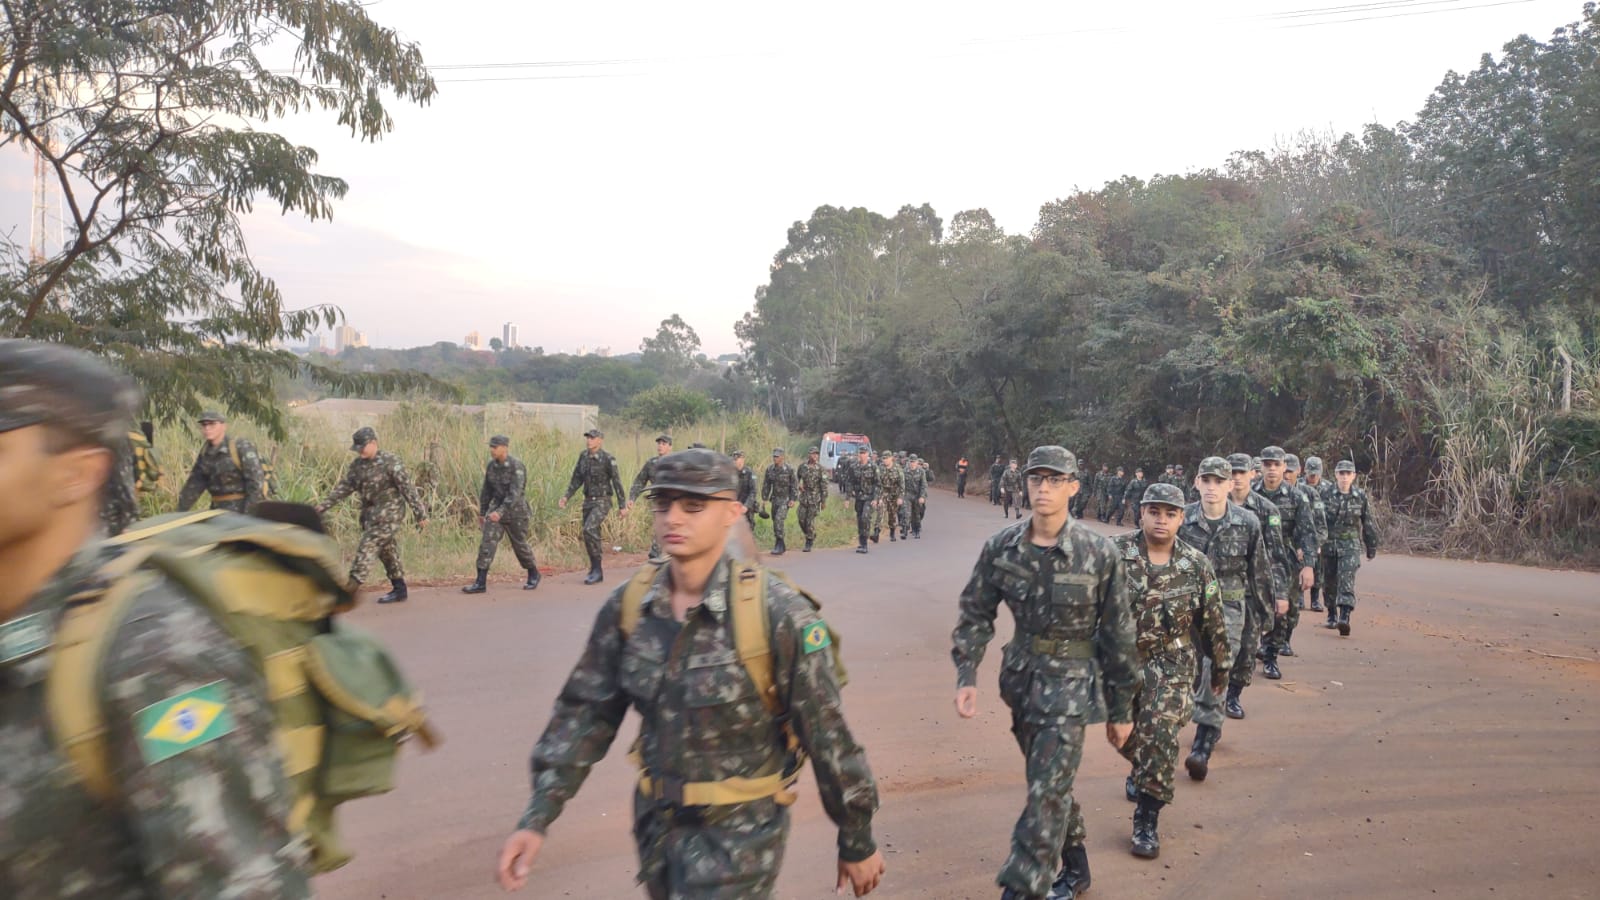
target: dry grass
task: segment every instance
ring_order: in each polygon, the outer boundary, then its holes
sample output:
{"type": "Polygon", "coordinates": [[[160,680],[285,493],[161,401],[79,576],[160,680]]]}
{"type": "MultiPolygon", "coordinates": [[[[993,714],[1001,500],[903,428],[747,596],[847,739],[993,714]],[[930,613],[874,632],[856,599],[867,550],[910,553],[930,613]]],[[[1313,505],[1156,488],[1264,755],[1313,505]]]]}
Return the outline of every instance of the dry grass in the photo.
{"type": "MultiPolygon", "coordinates": [[[[370,423],[378,432],[381,447],[400,456],[417,483],[433,517],[425,533],[409,527],[402,533],[401,552],[409,578],[421,583],[472,578],[480,534],[476,519],[478,494],[488,456],[487,437],[501,432],[512,438],[512,454],[528,465],[527,495],[533,510],[532,540],[541,568],[570,569],[587,566],[581,538],[581,504],[578,497],[564,510],[557,508],[584,443],[523,418],[485,422],[485,417],[426,403],[409,405],[370,423]]],[[[277,446],[244,422],[232,423],[229,433],[254,440],[263,456],[275,457],[282,500],[314,503],[335,485],[352,458],[349,433],[313,417],[291,418],[289,439],[277,446]]],[[[677,448],[698,441],[722,450],[745,449],[754,465],[763,466],[774,447],[785,447],[794,459],[803,458],[808,438],[792,435],[770,420],[753,415],[699,423],[673,431],[677,448]]],[[[165,468],[162,489],[144,499],[146,514],[170,511],[201,441],[198,431],[158,431],[156,447],[165,468]]],[[[617,422],[606,422],[606,449],[618,458],[626,491],[647,455],[654,455],[656,431],[617,422]]],[[[640,554],[648,552],[650,517],[641,503],[626,519],[613,511],[602,531],[607,553],[640,554]]],[[[842,503],[830,502],[818,523],[818,546],[843,546],[854,541],[854,519],[842,503]]],[[[327,513],[328,525],[350,555],[359,536],[358,507],[353,497],[327,513]]],[[[491,576],[521,577],[521,571],[509,547],[502,543],[491,576]]],[[[756,536],[760,547],[771,547],[771,523],[757,519],[756,536]]],[[[788,530],[791,541],[800,531],[791,507],[788,530]]]]}

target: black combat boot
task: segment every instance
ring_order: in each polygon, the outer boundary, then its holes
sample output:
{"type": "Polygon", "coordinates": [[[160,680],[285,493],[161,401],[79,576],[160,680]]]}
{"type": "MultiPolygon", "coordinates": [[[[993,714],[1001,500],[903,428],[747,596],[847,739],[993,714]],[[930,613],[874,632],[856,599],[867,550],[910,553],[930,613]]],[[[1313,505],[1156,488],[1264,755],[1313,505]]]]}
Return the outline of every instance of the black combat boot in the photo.
{"type": "Polygon", "coordinates": [[[921,531],[919,529],[913,532],[913,538],[920,540],[921,536],[921,531]]]}
{"type": "Polygon", "coordinates": [[[771,553],[774,556],[782,556],[786,551],[785,542],[781,539],[776,541],[771,553]]]}
{"type": "Polygon", "coordinates": [[[1285,622],[1285,634],[1284,639],[1278,651],[1279,656],[1292,657],[1296,655],[1291,645],[1292,636],[1294,627],[1285,622]]]}
{"type": "Polygon", "coordinates": [[[404,579],[391,579],[392,590],[378,599],[377,603],[384,604],[402,602],[408,599],[408,592],[406,583],[404,579]]]}
{"type": "Polygon", "coordinates": [[[488,570],[481,568],[477,570],[477,577],[475,582],[461,589],[463,593],[470,594],[477,594],[486,592],[486,579],[488,570]]]}
{"type": "Polygon", "coordinates": [[[1191,752],[1184,763],[1192,780],[1204,781],[1208,773],[1209,758],[1220,736],[1220,728],[1202,724],[1197,727],[1191,752]]]}
{"type": "Polygon", "coordinates": [[[524,590],[533,590],[538,587],[542,579],[541,574],[537,568],[531,568],[527,570],[527,579],[523,587],[524,590]]]}
{"type": "Polygon", "coordinates": [[[1266,678],[1270,680],[1281,680],[1282,674],[1277,662],[1277,648],[1268,644],[1266,650],[1266,654],[1263,660],[1263,672],[1266,678]]]}
{"type": "Polygon", "coordinates": [[[1246,716],[1240,701],[1240,697],[1243,689],[1242,685],[1230,684],[1228,689],[1224,706],[1224,710],[1227,717],[1237,719],[1242,719],[1246,716]]]}
{"type": "Polygon", "coordinates": [[[876,530],[871,533],[870,537],[871,543],[880,543],[881,530],[876,530]]]}
{"type": "Polygon", "coordinates": [[[1139,795],[1134,783],[1133,775],[1131,774],[1125,778],[1125,797],[1130,802],[1135,802],[1139,795]]]}
{"type": "Polygon", "coordinates": [[[1336,626],[1341,636],[1349,636],[1351,629],[1350,616],[1352,607],[1348,606],[1338,606],[1336,626]]]}
{"type": "Polygon", "coordinates": [[[1066,847],[1062,854],[1063,866],[1052,885],[1046,900],[1072,900],[1087,893],[1091,883],[1086,850],[1083,844],[1066,847]]]}
{"type": "Polygon", "coordinates": [[[600,557],[596,555],[590,555],[591,567],[583,582],[586,585],[592,585],[603,581],[603,574],[600,557]]]}
{"type": "Polygon", "coordinates": [[[813,548],[813,539],[807,538],[801,551],[807,553],[812,552],[813,548]]]}
{"type": "Polygon", "coordinates": [[[1146,794],[1140,794],[1137,801],[1138,805],[1134,814],[1131,852],[1135,856],[1147,859],[1156,859],[1159,855],[1158,819],[1161,808],[1166,804],[1159,800],[1146,794]]]}
{"type": "Polygon", "coordinates": [[[1009,887],[1004,887],[1000,896],[1001,900],[1049,900],[1049,898],[1041,898],[1037,895],[1031,895],[1016,889],[1009,887]]]}
{"type": "Polygon", "coordinates": [[[896,529],[891,527],[888,531],[888,535],[890,542],[896,542],[897,538],[897,534],[896,529]]]}
{"type": "Polygon", "coordinates": [[[1309,609],[1318,612],[1325,611],[1320,601],[1319,591],[1314,587],[1311,592],[1310,604],[1309,609]]]}

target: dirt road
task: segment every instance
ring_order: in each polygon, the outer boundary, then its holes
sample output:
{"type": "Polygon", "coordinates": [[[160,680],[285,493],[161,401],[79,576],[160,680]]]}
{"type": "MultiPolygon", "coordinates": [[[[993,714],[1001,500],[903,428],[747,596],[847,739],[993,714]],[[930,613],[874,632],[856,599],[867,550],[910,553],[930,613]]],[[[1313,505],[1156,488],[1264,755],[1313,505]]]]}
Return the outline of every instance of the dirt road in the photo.
{"type": "MultiPolygon", "coordinates": [[[[1600,662],[1600,575],[1383,556],[1363,567],[1352,637],[1316,628],[1308,611],[1280,683],[1258,680],[1243,696],[1249,718],[1228,724],[1205,784],[1180,777],[1176,802],[1161,815],[1162,858],[1142,862],[1126,852],[1132,807],[1121,797],[1126,765],[1094,727],[1075,793],[1086,808],[1094,898],[1393,897],[1600,897],[1600,662]]],[[[850,721],[868,751],[883,797],[875,832],[889,862],[883,897],[988,898],[1022,799],[1021,761],[994,689],[999,648],[1010,632],[1007,616],[980,676],[980,717],[961,722],[953,711],[954,674],[948,655],[956,601],[983,538],[1005,523],[986,500],[937,492],[922,541],[878,545],[865,558],[846,550],[784,556],[782,566],[824,600],[826,617],[842,635],[852,682],[845,694],[850,721]]],[[[527,755],[606,595],[571,575],[550,579],[533,595],[506,584],[473,598],[445,589],[418,591],[401,608],[364,607],[355,617],[391,641],[424,691],[449,742],[433,755],[407,755],[396,794],[356,804],[343,816],[357,859],[344,871],[319,879],[320,895],[337,900],[499,897],[490,877],[497,849],[527,800],[527,755]]],[[[553,830],[524,897],[638,898],[628,816],[632,771],[621,756],[637,725],[632,721],[553,830]]],[[[835,836],[806,777],[778,894],[785,899],[832,896],[835,836]]],[[[626,576],[610,572],[605,589],[626,576]]]]}

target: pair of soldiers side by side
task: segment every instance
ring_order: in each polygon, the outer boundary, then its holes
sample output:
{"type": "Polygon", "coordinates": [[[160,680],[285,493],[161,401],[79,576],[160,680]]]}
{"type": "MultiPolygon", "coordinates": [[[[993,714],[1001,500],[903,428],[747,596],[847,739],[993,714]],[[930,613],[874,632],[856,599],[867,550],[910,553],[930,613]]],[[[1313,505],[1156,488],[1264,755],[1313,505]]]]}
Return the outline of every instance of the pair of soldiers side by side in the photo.
{"type": "Polygon", "coordinates": [[[870,829],[878,795],[864,755],[843,719],[831,635],[814,602],[781,576],[739,557],[728,541],[744,511],[738,499],[740,477],[733,460],[711,451],[690,449],[659,460],[649,492],[653,532],[670,561],[643,571],[603,603],[583,653],[556,701],[552,716],[531,757],[532,788],[527,807],[501,851],[496,874],[502,887],[512,891],[525,885],[546,833],[612,743],[629,707],[640,711],[643,723],[631,756],[641,768],[633,803],[641,882],[652,898],[685,897],[765,898],[771,895],[787,838],[792,782],[803,758],[810,757],[825,809],[840,831],[836,887],[864,895],[876,887],[885,870],[870,829]],[[749,655],[752,641],[764,652],[749,655]]]}

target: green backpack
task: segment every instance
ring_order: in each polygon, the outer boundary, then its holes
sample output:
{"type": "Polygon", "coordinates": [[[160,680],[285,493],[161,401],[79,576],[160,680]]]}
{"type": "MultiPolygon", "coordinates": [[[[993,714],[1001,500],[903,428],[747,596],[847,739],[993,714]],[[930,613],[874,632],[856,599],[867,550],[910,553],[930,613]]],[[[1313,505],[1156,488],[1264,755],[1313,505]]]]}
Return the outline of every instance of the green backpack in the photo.
{"type": "Polygon", "coordinates": [[[127,433],[134,458],[135,486],[138,493],[143,494],[154,490],[158,487],[163,474],[162,468],[153,446],[146,434],[138,429],[127,433]]]}
{"type": "Polygon", "coordinates": [[[414,692],[377,639],[332,617],[354,605],[345,585],[341,551],[333,540],[308,529],[218,510],[157,516],[105,543],[107,560],[91,581],[100,591],[77,596],[61,622],[47,688],[47,709],[55,736],[85,789],[99,800],[114,800],[118,790],[109,767],[100,667],[105,650],[142,586],[161,574],[205,606],[233,639],[248,650],[261,668],[272,704],[285,773],[294,793],[290,829],[308,840],[317,873],[337,869],[352,858],[339,839],[333,813],[340,803],[391,791],[398,745],[414,735],[431,749],[438,741],[414,692]]]}

